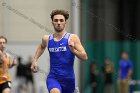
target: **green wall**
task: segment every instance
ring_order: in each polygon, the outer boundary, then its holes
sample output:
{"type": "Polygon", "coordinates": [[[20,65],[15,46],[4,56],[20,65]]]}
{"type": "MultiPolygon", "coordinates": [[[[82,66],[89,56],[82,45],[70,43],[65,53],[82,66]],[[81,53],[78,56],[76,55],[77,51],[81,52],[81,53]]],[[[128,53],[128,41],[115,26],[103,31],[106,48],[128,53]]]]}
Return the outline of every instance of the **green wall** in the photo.
{"type": "MultiPolygon", "coordinates": [[[[140,42],[123,41],[122,42],[120,41],[87,41],[85,44],[86,50],[88,55],[88,59],[86,63],[84,65],[84,72],[83,76],[84,82],[84,87],[83,89],[84,93],[91,93],[90,82],[90,74],[89,67],[92,60],[94,60],[96,61],[99,72],[101,72],[101,67],[103,64],[104,60],[106,57],[110,57],[112,60],[114,64],[114,72],[113,74],[114,86],[116,93],[117,93],[116,80],[117,82],[117,75],[118,63],[120,59],[120,55],[121,51],[125,50],[126,51],[129,53],[129,56],[132,61],[134,66],[133,71],[133,78],[134,80],[138,80],[140,79],[140,75],[138,71],[140,71],[140,42]]],[[[103,78],[102,75],[99,75],[98,79],[99,83],[98,93],[102,93],[103,78]]],[[[140,90],[140,87],[139,87],[136,85],[135,84],[134,90],[140,90]]]]}

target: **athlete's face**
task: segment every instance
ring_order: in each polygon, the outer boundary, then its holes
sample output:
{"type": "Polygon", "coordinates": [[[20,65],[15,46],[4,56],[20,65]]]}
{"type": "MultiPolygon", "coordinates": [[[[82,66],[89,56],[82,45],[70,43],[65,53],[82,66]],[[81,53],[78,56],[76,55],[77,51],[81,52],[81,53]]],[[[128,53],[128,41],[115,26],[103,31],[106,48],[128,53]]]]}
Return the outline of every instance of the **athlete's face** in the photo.
{"type": "Polygon", "coordinates": [[[127,60],[128,58],[128,54],[126,53],[122,53],[122,59],[127,60]]]}
{"type": "Polygon", "coordinates": [[[0,50],[3,51],[4,51],[5,47],[6,47],[6,43],[5,39],[1,38],[0,39],[0,50]]]}
{"type": "Polygon", "coordinates": [[[52,22],[53,25],[56,32],[62,32],[64,30],[66,22],[65,19],[66,18],[62,15],[54,15],[52,22]]]}

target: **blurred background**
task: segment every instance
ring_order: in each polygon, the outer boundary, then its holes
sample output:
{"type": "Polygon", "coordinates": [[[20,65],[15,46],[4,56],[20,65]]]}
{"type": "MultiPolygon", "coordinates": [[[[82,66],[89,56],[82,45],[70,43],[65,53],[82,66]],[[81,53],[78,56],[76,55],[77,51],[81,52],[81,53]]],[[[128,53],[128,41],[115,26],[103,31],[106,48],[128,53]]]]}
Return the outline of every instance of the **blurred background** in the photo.
{"type": "MultiPolygon", "coordinates": [[[[117,85],[118,77],[119,60],[121,59],[121,51],[127,51],[129,58],[132,62],[133,66],[133,72],[129,90],[130,93],[140,93],[140,73],[139,75],[140,67],[140,41],[139,43],[140,36],[139,32],[140,28],[140,0],[63,0],[59,1],[53,0],[41,0],[37,1],[31,0],[11,0],[13,1],[5,0],[0,0],[0,35],[3,35],[7,37],[8,41],[7,49],[11,51],[13,56],[17,55],[19,60],[22,64],[22,67],[17,66],[9,70],[11,74],[13,84],[12,89],[12,93],[32,93],[28,91],[26,92],[28,83],[24,83],[26,78],[18,74],[18,70],[20,69],[24,70],[21,72],[24,72],[30,60],[34,55],[38,45],[40,44],[42,36],[45,34],[50,34],[54,32],[51,22],[50,15],[51,11],[55,9],[63,9],[69,11],[70,15],[70,18],[67,22],[66,31],[77,34],[80,38],[82,43],[85,48],[88,55],[88,59],[86,62],[82,62],[76,58],[74,67],[76,78],[76,88],[82,93],[105,93],[105,80],[106,78],[105,73],[106,63],[109,64],[109,70],[111,81],[111,88],[113,92],[109,93],[118,93],[117,85]],[[94,73],[92,76],[92,70],[94,73]],[[21,83],[21,87],[17,87],[20,85],[21,83]],[[20,88],[22,90],[17,90],[20,88]]],[[[49,58],[48,53],[46,48],[45,53],[40,57],[38,66],[43,70],[35,74],[30,73],[33,79],[29,80],[30,84],[29,86],[34,87],[33,89],[28,86],[29,90],[36,90],[32,92],[35,93],[48,93],[46,85],[46,75],[49,71],[49,58]]]]}

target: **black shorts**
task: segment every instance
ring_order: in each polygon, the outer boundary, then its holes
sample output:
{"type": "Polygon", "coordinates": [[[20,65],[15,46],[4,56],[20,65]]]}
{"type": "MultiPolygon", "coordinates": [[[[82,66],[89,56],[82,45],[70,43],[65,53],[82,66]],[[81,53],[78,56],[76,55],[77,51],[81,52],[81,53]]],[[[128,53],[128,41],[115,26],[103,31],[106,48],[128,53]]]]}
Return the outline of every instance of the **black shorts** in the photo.
{"type": "Polygon", "coordinates": [[[0,84],[0,93],[2,93],[3,90],[7,88],[10,88],[11,90],[11,81],[8,81],[2,84],[0,84]]]}

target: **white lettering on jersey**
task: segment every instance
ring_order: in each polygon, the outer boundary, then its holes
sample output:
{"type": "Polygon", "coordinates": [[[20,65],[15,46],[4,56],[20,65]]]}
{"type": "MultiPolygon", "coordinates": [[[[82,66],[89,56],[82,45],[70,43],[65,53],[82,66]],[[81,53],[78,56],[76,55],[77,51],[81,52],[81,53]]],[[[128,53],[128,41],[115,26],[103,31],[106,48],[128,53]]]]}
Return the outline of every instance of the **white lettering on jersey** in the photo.
{"type": "Polygon", "coordinates": [[[58,52],[67,51],[67,50],[66,46],[61,46],[63,47],[59,47],[49,48],[50,53],[51,52],[58,52]]]}

